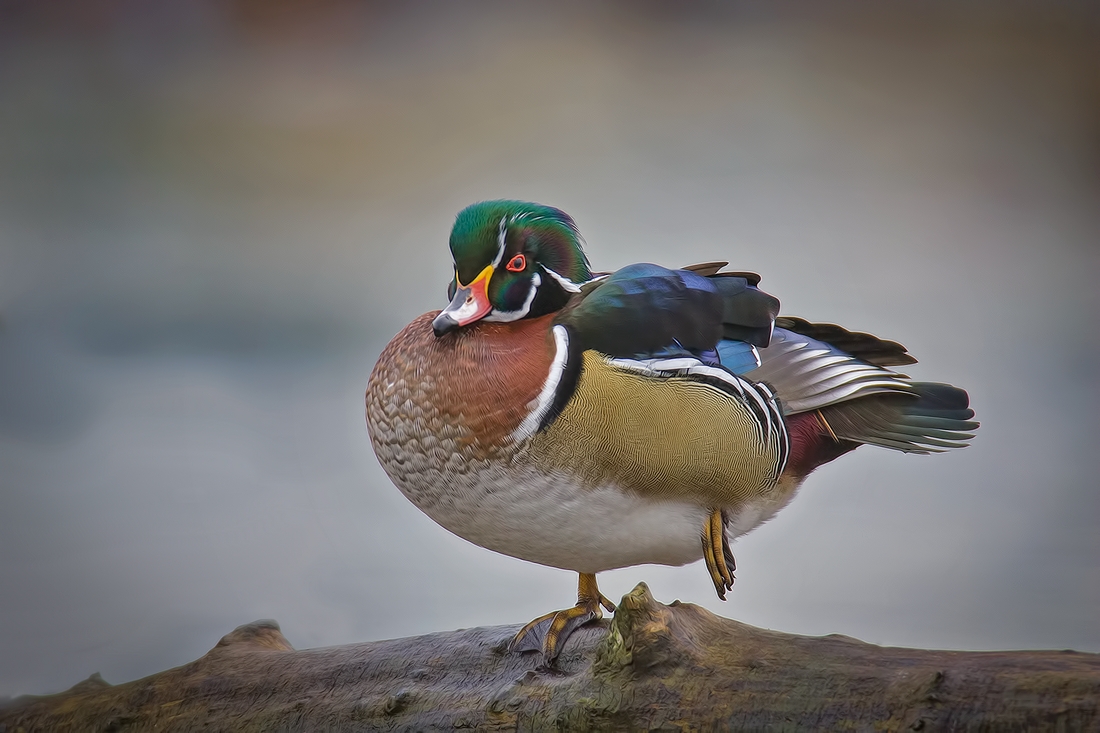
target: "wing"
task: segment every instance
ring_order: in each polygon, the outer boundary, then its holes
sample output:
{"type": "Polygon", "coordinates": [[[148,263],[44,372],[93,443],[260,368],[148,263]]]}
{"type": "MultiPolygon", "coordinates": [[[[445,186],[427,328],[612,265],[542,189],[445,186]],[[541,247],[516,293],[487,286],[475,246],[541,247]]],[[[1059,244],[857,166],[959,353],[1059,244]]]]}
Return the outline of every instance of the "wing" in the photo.
{"type": "Polygon", "coordinates": [[[899,366],[916,363],[916,359],[908,353],[907,349],[898,342],[881,339],[870,334],[850,331],[838,325],[826,323],[812,323],[804,319],[788,316],[777,318],[776,326],[830,345],[854,357],[870,364],[882,367],[899,366]]]}
{"type": "Polygon", "coordinates": [[[564,311],[557,321],[570,329],[583,350],[592,349],[611,357],[640,357],[694,355],[713,365],[725,361],[719,355],[721,343],[729,341],[767,347],[780,301],[755,287],[760,278],[750,273],[717,273],[723,263],[710,263],[675,270],[649,264],[630,265],[585,287],[573,306],[564,311]]]}
{"type": "Polygon", "coordinates": [[[722,302],[718,291],[708,279],[685,270],[673,270],[650,264],[635,264],[624,268],[586,287],[576,305],[563,312],[558,320],[575,334],[580,348],[594,350],[611,357],[649,356],[678,348],[690,353],[701,353],[713,350],[721,336],[722,302]]]}

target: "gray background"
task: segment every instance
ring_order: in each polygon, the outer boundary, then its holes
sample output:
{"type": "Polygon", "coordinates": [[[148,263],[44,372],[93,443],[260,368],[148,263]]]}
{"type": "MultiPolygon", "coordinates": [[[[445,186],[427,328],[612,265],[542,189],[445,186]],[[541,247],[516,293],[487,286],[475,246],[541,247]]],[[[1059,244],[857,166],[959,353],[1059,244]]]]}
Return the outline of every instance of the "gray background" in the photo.
{"type": "Polygon", "coordinates": [[[60,691],[97,670],[117,683],[195,659],[239,623],[272,616],[298,649],[520,621],[573,602],[576,576],[492,554],[447,534],[406,502],[378,468],[366,437],[361,396],[378,351],[412,317],[443,304],[450,267],[445,241],[455,212],[474,200],[509,196],[556,204],[575,215],[600,270],[643,260],[676,265],[722,258],[759,273],[787,311],[903,341],[922,360],[909,373],[966,387],[984,425],[971,449],[924,458],[866,448],[818,471],[781,516],[736,544],[738,582],[727,604],[716,600],[704,567],[636,567],[601,575],[601,589],[615,599],[644,578],[661,601],[686,600],[749,623],[802,634],[842,633],[881,644],[974,649],[1069,647],[1100,652],[1100,489],[1095,473],[1100,345],[1096,278],[1100,271],[1100,23],[1087,4],[1005,4],[447,3],[2,3],[0,8],[0,695],[60,691]]]}

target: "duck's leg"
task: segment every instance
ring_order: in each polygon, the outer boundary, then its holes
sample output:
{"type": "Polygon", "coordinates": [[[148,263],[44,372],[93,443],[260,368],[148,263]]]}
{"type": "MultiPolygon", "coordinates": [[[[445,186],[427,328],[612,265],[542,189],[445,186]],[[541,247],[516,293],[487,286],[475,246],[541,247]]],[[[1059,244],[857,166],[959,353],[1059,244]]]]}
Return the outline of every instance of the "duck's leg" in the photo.
{"type": "Polygon", "coordinates": [[[602,618],[601,606],[614,613],[615,606],[611,601],[601,594],[598,588],[595,573],[580,573],[578,583],[578,598],[575,606],[564,610],[552,612],[539,617],[525,625],[517,634],[511,643],[511,649],[518,652],[529,651],[541,651],[547,664],[551,663],[557,656],[569,635],[579,627],[591,621],[602,618]]]}
{"type": "Polygon", "coordinates": [[[732,589],[734,582],[734,577],[732,572],[736,567],[734,559],[725,531],[725,520],[721,509],[714,509],[704,523],[701,539],[705,562],[720,599],[725,600],[727,590],[732,589]]]}

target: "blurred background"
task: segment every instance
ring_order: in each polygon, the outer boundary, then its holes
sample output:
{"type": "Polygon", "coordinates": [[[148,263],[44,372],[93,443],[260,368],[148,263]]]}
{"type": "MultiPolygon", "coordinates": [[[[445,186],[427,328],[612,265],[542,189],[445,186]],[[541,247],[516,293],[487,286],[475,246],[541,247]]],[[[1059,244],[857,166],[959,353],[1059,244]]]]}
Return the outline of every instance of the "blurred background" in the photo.
{"type": "Polygon", "coordinates": [[[722,258],[759,273],[786,312],[900,340],[922,361],[909,374],[966,387],[983,425],[970,449],[924,458],[866,448],[820,470],[779,517],[735,544],[739,580],[727,603],[718,602],[704,567],[637,567],[600,575],[601,590],[615,599],[644,579],[660,601],[684,600],[754,625],[802,634],[841,633],[879,644],[961,649],[1068,648],[1100,652],[1100,486],[1094,468],[1100,409],[1100,14],[1092,3],[450,2],[4,2],[0,11],[0,695],[59,692],[96,671],[115,684],[194,660],[240,623],[275,617],[297,649],[522,621],[573,603],[576,575],[496,555],[447,534],[406,501],[378,468],[365,432],[362,395],[377,353],[407,321],[446,302],[449,228],[458,209],[482,198],[523,198],[559,206],[576,217],[598,270],[646,260],[673,266],[722,258]]]}

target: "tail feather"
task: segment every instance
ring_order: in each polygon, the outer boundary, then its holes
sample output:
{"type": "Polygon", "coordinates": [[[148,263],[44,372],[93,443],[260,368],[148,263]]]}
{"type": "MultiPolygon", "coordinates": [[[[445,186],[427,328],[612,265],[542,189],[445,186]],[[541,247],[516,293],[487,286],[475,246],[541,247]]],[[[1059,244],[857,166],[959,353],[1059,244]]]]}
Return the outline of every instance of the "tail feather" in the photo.
{"type": "Polygon", "coordinates": [[[797,456],[801,444],[804,455],[799,470],[806,471],[839,455],[825,449],[825,445],[847,446],[846,451],[862,443],[912,453],[934,453],[967,446],[978,426],[966,392],[949,384],[915,381],[886,367],[915,361],[900,344],[830,324],[817,324],[785,316],[777,320],[770,345],[759,350],[760,366],[743,374],[746,379],[768,383],[782,403],[788,419],[803,413],[814,413],[822,420],[799,420],[792,449],[797,456]]]}
{"type": "Polygon", "coordinates": [[[912,394],[884,394],[867,396],[821,408],[821,413],[838,439],[880,446],[905,452],[922,454],[939,452],[968,445],[980,423],[972,420],[974,413],[969,406],[969,397],[964,390],[947,384],[920,382],[910,383],[912,394]]]}
{"type": "Polygon", "coordinates": [[[775,320],[776,327],[785,329],[816,340],[826,342],[847,353],[870,364],[883,367],[904,365],[916,363],[916,359],[909,354],[904,346],[897,342],[881,339],[870,334],[850,331],[836,324],[820,323],[812,323],[801,318],[782,315],[775,320]]]}

